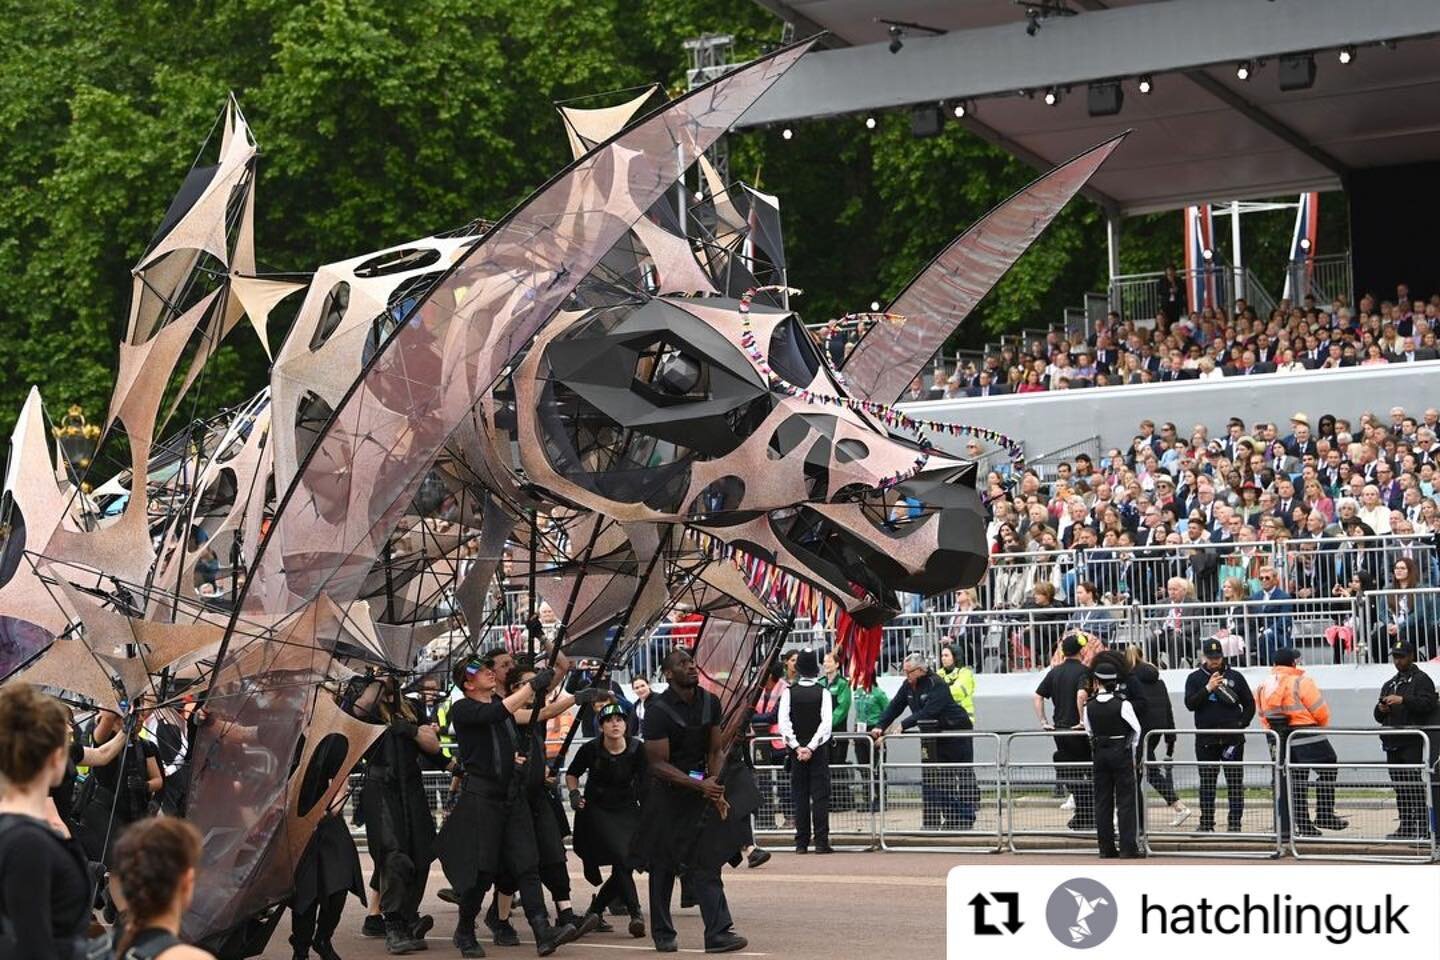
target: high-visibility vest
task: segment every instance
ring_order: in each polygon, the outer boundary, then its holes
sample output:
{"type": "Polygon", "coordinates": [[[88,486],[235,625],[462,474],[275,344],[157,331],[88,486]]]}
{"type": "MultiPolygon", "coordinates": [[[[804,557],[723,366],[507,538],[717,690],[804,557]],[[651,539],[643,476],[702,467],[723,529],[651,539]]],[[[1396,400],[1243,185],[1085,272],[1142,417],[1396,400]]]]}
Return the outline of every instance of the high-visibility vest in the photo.
{"type": "Polygon", "coordinates": [[[1310,726],[1327,726],[1330,719],[1330,711],[1316,683],[1299,668],[1287,666],[1274,666],[1271,675],[1264,680],[1255,691],[1256,711],[1265,727],[1270,728],[1273,721],[1281,721],[1291,728],[1310,726]]]}
{"type": "Polygon", "coordinates": [[[547,724],[545,751],[547,761],[553,761],[559,756],[568,733],[575,721],[575,711],[571,709],[550,719],[547,724]]]}

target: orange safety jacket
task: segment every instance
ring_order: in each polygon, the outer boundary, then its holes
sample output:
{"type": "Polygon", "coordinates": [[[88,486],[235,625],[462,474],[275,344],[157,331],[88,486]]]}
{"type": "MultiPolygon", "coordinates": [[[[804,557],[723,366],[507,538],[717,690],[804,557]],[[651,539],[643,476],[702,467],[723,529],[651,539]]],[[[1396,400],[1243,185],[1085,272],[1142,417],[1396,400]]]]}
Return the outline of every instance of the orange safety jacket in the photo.
{"type": "Polygon", "coordinates": [[[1330,719],[1330,710],[1315,682],[1298,667],[1277,665],[1272,668],[1272,674],[1259,685],[1255,692],[1256,712],[1266,728],[1271,728],[1274,720],[1285,720],[1290,728],[1310,726],[1327,726],[1330,719]]]}

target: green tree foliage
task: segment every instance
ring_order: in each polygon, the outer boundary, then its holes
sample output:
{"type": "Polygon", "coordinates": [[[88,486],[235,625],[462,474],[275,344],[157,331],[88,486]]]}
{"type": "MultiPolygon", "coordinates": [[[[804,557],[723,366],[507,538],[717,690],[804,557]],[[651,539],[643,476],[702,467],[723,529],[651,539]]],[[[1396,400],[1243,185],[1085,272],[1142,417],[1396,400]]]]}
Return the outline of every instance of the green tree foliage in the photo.
{"type": "MultiPolygon", "coordinates": [[[[52,409],[77,401],[98,419],[108,396],[129,293],[129,274],[230,90],[236,94],[261,143],[256,242],[263,270],[308,271],[321,263],[505,213],[570,159],[553,102],[660,81],[672,93],[684,88],[685,39],[707,32],[735,33],[740,58],[779,36],[779,23],[749,0],[244,0],[0,0],[0,230],[0,336],[8,362],[0,382],[0,429],[8,430],[30,383],[40,383],[52,409]]],[[[775,129],[733,136],[732,172],[781,197],[794,284],[807,292],[795,305],[814,321],[887,299],[959,232],[1036,173],[950,123],[938,138],[915,140],[901,112],[868,131],[855,116],[801,124],[788,142],[775,129]]],[[[978,309],[958,338],[979,343],[991,332],[1047,323],[1105,280],[1104,226],[1097,207],[1077,199],[978,309]]],[[[204,387],[204,409],[241,400],[265,383],[264,355],[248,332],[237,331],[217,359],[204,387]]],[[[1155,269],[1180,252],[1179,217],[1169,214],[1127,223],[1126,267],[1155,269]]]]}

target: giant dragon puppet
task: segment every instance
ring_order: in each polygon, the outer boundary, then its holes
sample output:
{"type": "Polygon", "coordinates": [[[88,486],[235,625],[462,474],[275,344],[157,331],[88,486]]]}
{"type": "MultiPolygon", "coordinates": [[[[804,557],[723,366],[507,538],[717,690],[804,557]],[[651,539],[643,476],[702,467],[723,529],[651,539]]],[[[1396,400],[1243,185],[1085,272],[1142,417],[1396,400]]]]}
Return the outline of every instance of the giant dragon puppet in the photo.
{"type": "Polygon", "coordinates": [[[88,709],[119,710],[126,701],[161,715],[198,696],[210,716],[193,743],[188,809],[206,844],[187,934],[238,956],[258,950],[244,931],[279,911],[313,827],[380,730],[345,710],[335,692],[367,670],[412,677],[439,658],[465,655],[511,616],[499,587],[520,585],[557,614],[556,641],[572,654],[618,662],[676,609],[703,620],[694,647],[706,679],[733,711],[751,695],[765,651],[796,614],[877,624],[896,614],[896,590],[929,595],[976,583],[985,569],[984,514],[974,463],[941,453],[919,424],[889,408],[967,314],[1119,144],[1112,139],[1038,179],[952,242],[891,303],[838,370],[830,368],[789,306],[777,200],[743,185],[722,183],[702,156],[809,48],[803,43],[754,61],[676,100],[645,110],[646,97],[601,110],[561,109],[576,160],[505,217],[290,275],[260,274],[255,252],[256,141],[233,99],[137,265],[101,450],[120,450],[124,470],[81,478],[51,443],[39,393],[32,390],[14,431],[5,485],[5,538],[0,559],[0,676],[43,686],[88,709]],[[269,388],[246,404],[212,415],[198,410],[208,358],[245,319],[268,346],[267,318],[286,297],[302,297],[289,332],[274,351],[269,388]],[[328,790],[301,809],[298,789],[321,742],[342,744],[346,760],[328,790]],[[697,162],[706,188],[698,199],[674,188],[697,162]],[[214,587],[195,574],[203,559],[226,566],[214,587]]]}

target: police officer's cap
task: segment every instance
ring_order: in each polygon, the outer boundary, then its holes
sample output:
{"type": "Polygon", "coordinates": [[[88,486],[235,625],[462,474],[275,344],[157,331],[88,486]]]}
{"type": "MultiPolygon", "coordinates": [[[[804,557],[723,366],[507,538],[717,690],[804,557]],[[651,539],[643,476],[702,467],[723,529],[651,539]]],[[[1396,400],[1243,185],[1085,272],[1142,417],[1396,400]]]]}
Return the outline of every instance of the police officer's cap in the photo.
{"type": "Polygon", "coordinates": [[[1117,680],[1119,675],[1117,668],[1113,663],[1107,662],[1100,662],[1095,665],[1093,672],[1096,679],[1105,682],[1117,680]]]}
{"type": "Polygon", "coordinates": [[[1224,656],[1223,647],[1220,641],[1215,638],[1210,638],[1205,641],[1202,647],[1202,655],[1207,658],[1220,658],[1224,656]]]}
{"type": "Polygon", "coordinates": [[[1390,645],[1390,657],[1407,656],[1411,657],[1415,656],[1415,646],[1410,642],[1402,639],[1398,639],[1390,645]]]}

